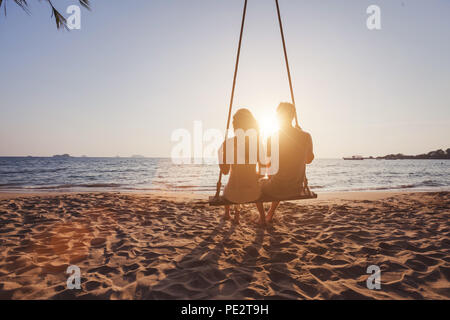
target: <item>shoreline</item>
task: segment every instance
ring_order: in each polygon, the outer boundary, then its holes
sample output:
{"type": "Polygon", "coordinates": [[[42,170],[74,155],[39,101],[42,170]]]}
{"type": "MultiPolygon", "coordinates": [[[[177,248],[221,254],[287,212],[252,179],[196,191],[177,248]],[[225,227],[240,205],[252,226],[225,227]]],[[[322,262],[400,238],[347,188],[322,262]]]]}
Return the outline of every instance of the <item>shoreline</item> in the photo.
{"type": "MultiPolygon", "coordinates": [[[[201,200],[207,201],[209,196],[213,195],[213,192],[209,193],[202,193],[179,191],[143,191],[135,190],[131,191],[127,190],[95,190],[45,191],[26,191],[26,192],[14,190],[0,190],[0,200],[5,199],[12,199],[22,197],[41,197],[67,195],[82,194],[121,194],[126,195],[149,196],[157,198],[166,197],[170,199],[201,200]]],[[[450,189],[413,190],[405,189],[403,190],[382,190],[360,191],[332,191],[326,192],[314,191],[318,194],[318,198],[314,199],[297,200],[291,202],[311,202],[337,200],[378,200],[393,196],[405,194],[450,192],[450,189]]]]}

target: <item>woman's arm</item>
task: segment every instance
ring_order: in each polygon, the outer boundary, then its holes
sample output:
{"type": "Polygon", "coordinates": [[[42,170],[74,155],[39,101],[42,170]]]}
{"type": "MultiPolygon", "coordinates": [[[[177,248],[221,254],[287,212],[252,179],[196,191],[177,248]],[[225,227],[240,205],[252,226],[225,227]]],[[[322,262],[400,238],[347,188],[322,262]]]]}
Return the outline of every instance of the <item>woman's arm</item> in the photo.
{"type": "Polygon", "coordinates": [[[228,164],[219,164],[220,169],[221,171],[224,175],[228,175],[230,171],[230,165],[228,164]]]}
{"type": "Polygon", "coordinates": [[[306,154],[306,164],[311,164],[314,159],[313,147],[312,138],[310,134],[309,133],[305,133],[307,134],[306,141],[306,149],[307,147],[306,154]]]}

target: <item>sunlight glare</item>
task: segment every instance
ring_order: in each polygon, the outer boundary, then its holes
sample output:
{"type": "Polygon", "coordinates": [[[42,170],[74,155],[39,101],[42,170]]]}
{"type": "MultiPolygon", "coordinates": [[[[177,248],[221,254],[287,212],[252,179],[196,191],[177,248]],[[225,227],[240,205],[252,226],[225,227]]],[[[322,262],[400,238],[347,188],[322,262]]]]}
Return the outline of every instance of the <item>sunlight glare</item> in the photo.
{"type": "Polygon", "coordinates": [[[261,134],[264,139],[266,139],[279,130],[279,126],[275,118],[275,117],[264,116],[257,122],[259,122],[261,134]]]}

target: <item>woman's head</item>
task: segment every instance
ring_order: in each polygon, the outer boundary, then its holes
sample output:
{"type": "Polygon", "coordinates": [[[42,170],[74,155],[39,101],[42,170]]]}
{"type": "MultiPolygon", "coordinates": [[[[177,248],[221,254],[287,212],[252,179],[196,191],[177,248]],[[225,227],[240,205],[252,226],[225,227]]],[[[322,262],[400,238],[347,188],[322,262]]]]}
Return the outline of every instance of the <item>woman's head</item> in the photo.
{"type": "Polygon", "coordinates": [[[237,110],[233,117],[233,127],[235,131],[239,129],[246,131],[250,129],[253,129],[259,132],[259,128],[258,123],[254,116],[253,115],[249,110],[245,108],[240,108],[242,109],[237,110]]]}

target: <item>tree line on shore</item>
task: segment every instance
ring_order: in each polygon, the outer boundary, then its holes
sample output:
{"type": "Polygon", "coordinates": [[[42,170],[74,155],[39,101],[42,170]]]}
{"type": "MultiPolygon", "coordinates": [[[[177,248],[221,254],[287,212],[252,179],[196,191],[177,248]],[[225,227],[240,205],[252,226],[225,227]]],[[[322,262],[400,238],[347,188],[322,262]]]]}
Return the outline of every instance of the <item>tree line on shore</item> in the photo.
{"type": "Polygon", "coordinates": [[[389,160],[404,159],[450,159],[450,147],[445,150],[440,149],[426,153],[417,155],[405,155],[400,153],[398,154],[391,154],[379,157],[376,157],[376,159],[385,159],[389,160]]]}

